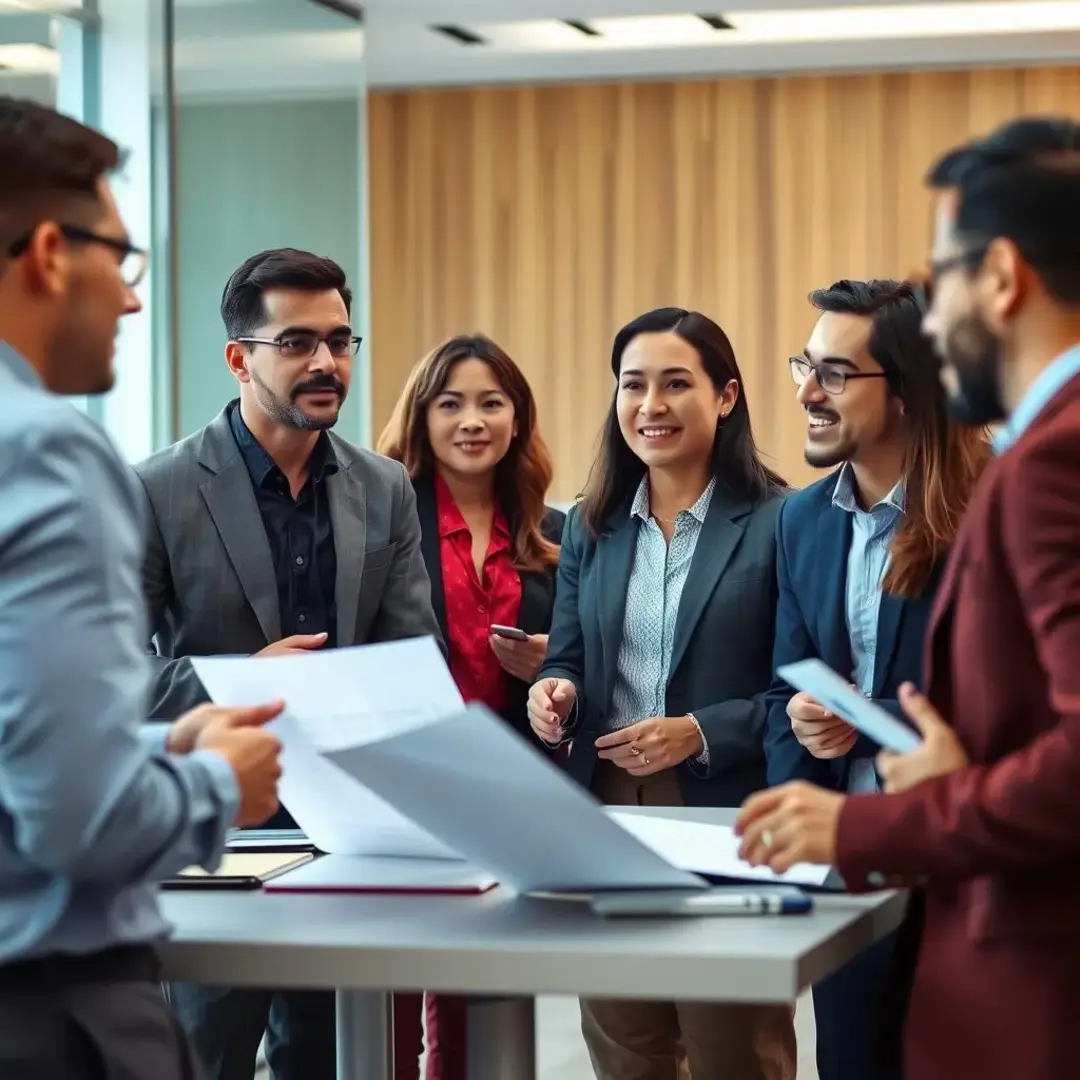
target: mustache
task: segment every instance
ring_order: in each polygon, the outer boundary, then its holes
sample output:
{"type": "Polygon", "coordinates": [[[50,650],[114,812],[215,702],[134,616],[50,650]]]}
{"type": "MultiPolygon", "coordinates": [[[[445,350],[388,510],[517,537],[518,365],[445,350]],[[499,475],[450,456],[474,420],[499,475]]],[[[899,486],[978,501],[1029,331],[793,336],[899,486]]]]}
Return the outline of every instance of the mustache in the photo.
{"type": "Polygon", "coordinates": [[[807,414],[812,417],[820,417],[829,420],[839,420],[838,414],[831,410],[819,406],[811,405],[806,408],[807,414]]]}
{"type": "Polygon", "coordinates": [[[315,377],[300,384],[293,388],[291,395],[293,400],[306,393],[325,392],[329,391],[335,393],[339,398],[343,398],[345,394],[344,385],[335,377],[331,375],[315,377]]]}

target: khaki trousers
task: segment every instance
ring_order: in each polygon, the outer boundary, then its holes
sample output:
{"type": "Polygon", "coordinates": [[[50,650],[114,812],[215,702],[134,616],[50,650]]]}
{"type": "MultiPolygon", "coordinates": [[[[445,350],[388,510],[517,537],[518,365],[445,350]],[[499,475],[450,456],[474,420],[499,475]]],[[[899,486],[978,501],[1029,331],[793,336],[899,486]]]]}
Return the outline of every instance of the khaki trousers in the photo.
{"type": "MultiPolygon", "coordinates": [[[[580,1003],[583,1033],[597,1080],[723,1080],[796,1080],[797,1056],[793,1006],[583,999],[580,1003]]],[[[608,805],[682,806],[676,778],[672,770],[639,779],[608,762],[599,761],[592,785],[593,793],[608,805]]],[[[642,972],[643,981],[648,979],[647,969],[642,972]]]]}

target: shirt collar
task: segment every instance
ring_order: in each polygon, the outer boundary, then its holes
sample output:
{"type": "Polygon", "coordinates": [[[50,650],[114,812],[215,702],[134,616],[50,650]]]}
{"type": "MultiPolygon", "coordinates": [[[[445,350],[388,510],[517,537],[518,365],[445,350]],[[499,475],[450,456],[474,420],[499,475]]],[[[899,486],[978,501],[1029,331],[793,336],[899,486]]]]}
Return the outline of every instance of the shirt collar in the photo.
{"type": "Polygon", "coordinates": [[[995,452],[1000,455],[1014,444],[1063,387],[1080,373],[1080,343],[1060,355],[1045,368],[1030,386],[1019,404],[1008,419],[994,434],[993,443],[995,452]]]}
{"type": "Polygon", "coordinates": [[[39,388],[44,388],[44,384],[38,373],[22,355],[5,341],[0,338],[0,361],[12,374],[15,378],[27,385],[39,388]]]}
{"type": "MultiPolygon", "coordinates": [[[[636,517],[647,522],[651,517],[650,509],[648,477],[646,473],[639,484],[630,511],[630,518],[636,517]]],[[[700,524],[704,523],[716,485],[715,476],[696,501],[691,507],[677,515],[676,520],[683,514],[689,514],[700,524]]]]}
{"type": "MultiPolygon", "coordinates": [[[[435,473],[434,484],[439,538],[444,539],[462,532],[469,532],[469,528],[448,486],[442,476],[435,473]]],[[[509,546],[510,533],[507,519],[500,507],[496,504],[492,522],[492,534],[501,542],[495,545],[496,550],[509,546]]]]}
{"type": "MultiPolygon", "coordinates": [[[[864,512],[858,503],[855,491],[853,470],[849,462],[845,462],[840,471],[832,499],[833,505],[850,513],[864,512]]],[[[871,512],[881,507],[887,507],[899,514],[903,514],[905,507],[905,489],[903,477],[885,496],[871,508],[871,512]]]]}
{"type": "MultiPolygon", "coordinates": [[[[280,475],[280,470],[276,463],[255,437],[242,418],[238,401],[233,401],[229,407],[229,418],[232,431],[255,487],[263,487],[272,476],[280,475]]],[[[309,476],[316,484],[339,469],[339,464],[328,434],[323,430],[316,443],[309,462],[309,476]]]]}

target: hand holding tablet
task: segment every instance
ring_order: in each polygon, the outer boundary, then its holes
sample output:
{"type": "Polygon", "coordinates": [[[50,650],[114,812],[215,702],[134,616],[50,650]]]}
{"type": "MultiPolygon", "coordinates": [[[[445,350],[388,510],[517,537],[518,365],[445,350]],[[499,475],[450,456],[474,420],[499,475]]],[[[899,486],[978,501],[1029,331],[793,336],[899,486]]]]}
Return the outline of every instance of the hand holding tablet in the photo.
{"type": "Polygon", "coordinates": [[[778,667],[777,675],[797,690],[805,691],[833,713],[889,750],[899,753],[905,753],[919,746],[922,740],[917,732],[865,697],[820,660],[812,659],[778,667]]]}

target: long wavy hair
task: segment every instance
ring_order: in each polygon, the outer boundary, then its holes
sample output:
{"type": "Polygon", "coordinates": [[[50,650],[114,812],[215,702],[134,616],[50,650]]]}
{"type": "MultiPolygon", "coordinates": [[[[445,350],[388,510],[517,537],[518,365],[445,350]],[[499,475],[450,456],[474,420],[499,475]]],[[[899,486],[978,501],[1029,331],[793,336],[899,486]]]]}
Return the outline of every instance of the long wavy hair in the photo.
{"type": "Polygon", "coordinates": [[[527,572],[547,570],[558,562],[559,548],[543,536],[542,525],[546,512],[545,498],[553,477],[552,457],[539,431],[535,401],[530,387],[522,372],[505,351],[484,334],[457,335],[442,343],[413,368],[377,445],[378,452],[403,463],[412,479],[433,477],[437,466],[430,442],[427,419],[428,407],[445,389],[455,365],[473,359],[486,363],[512,404],[517,428],[508,451],[495,467],[495,496],[511,528],[511,553],[516,569],[527,572]]]}
{"type": "Polygon", "coordinates": [[[891,541],[890,564],[881,587],[893,596],[915,598],[922,595],[955,539],[959,524],[974,488],[992,453],[987,429],[962,425],[949,418],[946,395],[940,380],[940,362],[929,339],[922,332],[922,313],[916,294],[909,284],[889,280],[841,281],[811,294],[810,301],[819,311],[859,315],[873,319],[868,351],[884,370],[890,390],[902,401],[908,437],[904,461],[905,511],[891,541]]]}
{"type": "MultiPolygon", "coordinates": [[[[618,378],[623,353],[634,338],[643,333],[674,332],[696,350],[708,376],[718,393],[734,378],[740,389],[734,406],[727,417],[718,421],[712,456],[712,474],[735,493],[757,502],[773,491],[787,489],[786,481],[764,464],[754,440],[743,380],[732,345],[722,328],[702,313],[676,308],[662,308],[645,313],[622,328],[615,337],[611,358],[612,373],[618,378]]],[[[646,472],[646,466],[625,441],[617,417],[617,384],[600,434],[600,444],[580,504],[581,519],[592,535],[599,536],[608,525],[613,514],[629,503],[646,472]]]]}

